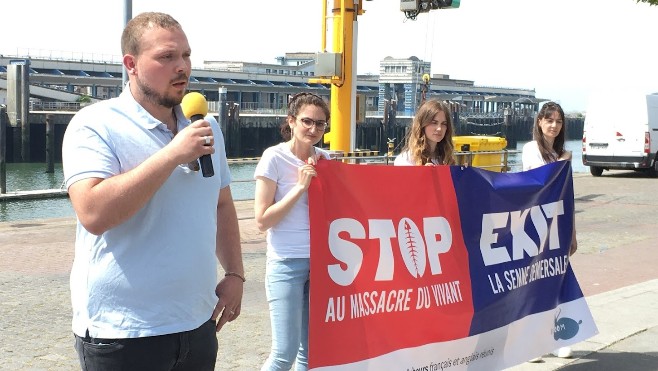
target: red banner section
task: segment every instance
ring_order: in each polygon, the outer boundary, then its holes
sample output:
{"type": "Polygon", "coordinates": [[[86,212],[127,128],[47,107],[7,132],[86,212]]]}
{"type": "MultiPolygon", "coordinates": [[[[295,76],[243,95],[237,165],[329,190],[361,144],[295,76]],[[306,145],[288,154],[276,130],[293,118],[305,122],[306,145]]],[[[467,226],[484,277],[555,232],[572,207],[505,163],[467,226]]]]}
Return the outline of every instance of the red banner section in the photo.
{"type": "Polygon", "coordinates": [[[467,253],[462,237],[458,207],[448,167],[427,168],[370,166],[353,166],[321,161],[319,168],[323,182],[314,182],[311,193],[311,281],[312,287],[310,344],[326,350],[336,341],[340,344],[340,352],[326,351],[314,352],[312,362],[321,365],[348,363],[408,347],[460,338],[468,335],[473,313],[467,253]],[[372,182],[383,178],[388,183],[372,182]]]}

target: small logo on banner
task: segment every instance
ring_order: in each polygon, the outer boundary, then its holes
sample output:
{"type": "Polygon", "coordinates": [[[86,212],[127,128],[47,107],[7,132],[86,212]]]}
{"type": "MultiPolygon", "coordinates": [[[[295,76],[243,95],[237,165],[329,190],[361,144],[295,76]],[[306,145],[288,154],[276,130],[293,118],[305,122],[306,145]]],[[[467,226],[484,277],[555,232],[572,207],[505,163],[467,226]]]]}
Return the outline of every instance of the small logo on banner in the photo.
{"type": "Polygon", "coordinates": [[[555,317],[553,332],[554,338],[556,340],[561,339],[566,340],[572,338],[579,332],[579,327],[581,323],[582,325],[582,320],[577,322],[576,320],[566,317],[558,318],[561,312],[561,308],[557,313],[555,317]]]}

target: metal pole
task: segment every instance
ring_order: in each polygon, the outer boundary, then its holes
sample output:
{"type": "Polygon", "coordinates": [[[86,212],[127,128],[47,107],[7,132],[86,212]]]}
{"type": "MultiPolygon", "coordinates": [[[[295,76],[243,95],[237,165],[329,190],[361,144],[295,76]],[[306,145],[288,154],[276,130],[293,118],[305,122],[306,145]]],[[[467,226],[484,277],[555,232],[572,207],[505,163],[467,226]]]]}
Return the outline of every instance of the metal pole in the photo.
{"type": "Polygon", "coordinates": [[[343,83],[339,86],[331,84],[331,115],[332,123],[330,149],[344,152],[351,152],[354,148],[353,130],[356,128],[354,123],[356,110],[354,105],[356,88],[355,73],[355,56],[354,29],[360,4],[358,0],[333,0],[334,5],[333,10],[334,19],[333,28],[333,40],[332,51],[336,53],[342,53],[342,67],[343,83]]]}
{"type": "Polygon", "coordinates": [[[507,148],[516,148],[517,141],[511,130],[512,116],[512,110],[507,107],[505,107],[503,111],[504,115],[503,128],[503,134],[507,141],[507,148]]]}
{"type": "MultiPolygon", "coordinates": [[[[358,29],[357,15],[354,15],[351,28],[352,36],[351,35],[352,44],[349,48],[351,53],[351,61],[352,65],[350,69],[351,76],[350,79],[351,84],[350,101],[350,105],[351,109],[350,114],[349,137],[349,150],[353,152],[356,148],[356,111],[357,65],[357,51],[358,29]]],[[[354,1],[354,12],[358,14],[357,8],[359,4],[359,1],[354,1]]]]}
{"type": "Polygon", "coordinates": [[[30,92],[29,87],[29,60],[23,65],[21,65],[20,92],[21,116],[21,158],[22,162],[30,162],[30,154],[31,150],[30,145],[30,134],[29,105],[30,92]]]}
{"type": "Polygon", "coordinates": [[[228,112],[227,103],[226,98],[227,100],[227,88],[223,87],[218,87],[218,122],[220,126],[225,137],[228,136],[227,127],[228,112]]]}
{"type": "Polygon", "coordinates": [[[233,153],[232,144],[232,131],[228,124],[229,123],[227,101],[227,88],[223,87],[218,87],[218,100],[217,104],[218,118],[218,123],[222,132],[224,136],[225,148],[226,154],[233,153]]]}
{"type": "MultiPolygon", "coordinates": [[[[123,26],[124,28],[131,19],[132,17],[132,0],[124,0],[123,13],[123,26]]],[[[122,67],[122,84],[121,91],[124,88],[128,80],[127,72],[125,68],[126,67],[122,67]]]]}
{"type": "Polygon", "coordinates": [[[232,141],[233,153],[241,158],[243,156],[241,143],[240,130],[239,114],[240,108],[240,103],[233,103],[233,105],[229,107],[229,119],[231,130],[234,134],[234,140],[232,141]]]}
{"type": "Polygon", "coordinates": [[[0,194],[6,193],[6,159],[5,155],[6,149],[6,126],[5,113],[6,109],[4,107],[0,107],[0,194]]]}
{"type": "Polygon", "coordinates": [[[52,119],[52,115],[48,114],[46,116],[46,167],[46,173],[54,173],[54,148],[55,150],[54,141],[54,124],[52,119]]]}

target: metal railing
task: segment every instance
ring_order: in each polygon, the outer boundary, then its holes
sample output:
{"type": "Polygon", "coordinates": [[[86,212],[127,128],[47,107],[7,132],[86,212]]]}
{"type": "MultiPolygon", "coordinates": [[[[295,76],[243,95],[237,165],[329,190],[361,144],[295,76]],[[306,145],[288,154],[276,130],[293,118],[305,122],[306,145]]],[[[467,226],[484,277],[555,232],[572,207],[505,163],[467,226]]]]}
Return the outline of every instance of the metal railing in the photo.
{"type": "MultiPolygon", "coordinates": [[[[461,152],[455,153],[457,160],[459,166],[471,166],[497,172],[516,172],[520,171],[520,164],[510,164],[508,161],[511,155],[522,152],[518,150],[502,150],[498,151],[483,151],[461,152]],[[481,165],[472,165],[479,155],[486,155],[499,156],[501,163],[493,163],[481,165]]],[[[380,154],[362,156],[358,151],[358,155],[337,153],[330,153],[332,160],[353,164],[368,165],[393,165],[396,155],[380,154]]],[[[233,179],[232,182],[237,186],[233,193],[236,200],[253,200],[253,187],[254,179],[249,178],[233,179]],[[238,192],[246,187],[252,190],[247,196],[244,192],[238,192]]],[[[260,159],[259,157],[251,158],[229,159],[229,164],[256,164],[260,159]]],[[[376,151],[366,151],[369,152],[378,152],[376,151]]]]}
{"type": "Polygon", "coordinates": [[[14,56],[24,58],[57,60],[73,62],[85,62],[100,63],[121,64],[123,59],[121,55],[107,53],[91,52],[81,52],[45,49],[33,48],[17,48],[14,56]]]}
{"type": "MultiPolygon", "coordinates": [[[[454,153],[458,166],[468,166],[501,172],[507,172],[520,171],[520,164],[509,164],[510,155],[520,154],[521,150],[504,150],[486,151],[459,151],[454,153]],[[483,156],[488,156],[488,161],[478,161],[483,156]]],[[[348,153],[336,152],[332,153],[330,152],[330,156],[332,160],[353,164],[392,165],[397,155],[389,154],[379,155],[377,151],[363,151],[375,154],[361,155],[358,151],[348,153]]],[[[261,157],[252,157],[250,158],[238,158],[228,159],[229,164],[257,164],[261,157]]]]}
{"type": "MultiPolygon", "coordinates": [[[[497,172],[506,172],[521,171],[515,168],[520,165],[509,163],[510,155],[521,153],[521,150],[506,150],[484,151],[459,151],[454,153],[458,166],[471,166],[497,172]]],[[[331,156],[334,160],[355,164],[379,164],[392,165],[394,160],[397,155],[386,154],[382,155],[355,156],[354,153],[344,154],[339,153],[331,156]]]]}
{"type": "Polygon", "coordinates": [[[80,111],[78,110],[88,103],[72,102],[58,102],[36,101],[31,101],[29,104],[29,110],[32,111],[80,111]]]}
{"type": "MultiPolygon", "coordinates": [[[[240,113],[250,115],[268,115],[285,116],[287,113],[287,106],[273,103],[253,102],[239,102],[240,109],[240,113]]],[[[78,102],[47,102],[35,101],[30,103],[30,110],[74,111],[78,110],[85,105],[78,102]]],[[[463,117],[484,118],[503,118],[502,112],[480,112],[473,110],[463,110],[459,112],[463,117]]],[[[366,109],[366,117],[383,117],[384,111],[372,109],[366,109]]],[[[219,112],[219,101],[208,101],[208,108],[209,112],[219,112]]],[[[395,115],[398,117],[414,117],[400,111],[395,115]]],[[[238,103],[230,101],[227,104],[234,105],[238,105],[238,103]]]]}

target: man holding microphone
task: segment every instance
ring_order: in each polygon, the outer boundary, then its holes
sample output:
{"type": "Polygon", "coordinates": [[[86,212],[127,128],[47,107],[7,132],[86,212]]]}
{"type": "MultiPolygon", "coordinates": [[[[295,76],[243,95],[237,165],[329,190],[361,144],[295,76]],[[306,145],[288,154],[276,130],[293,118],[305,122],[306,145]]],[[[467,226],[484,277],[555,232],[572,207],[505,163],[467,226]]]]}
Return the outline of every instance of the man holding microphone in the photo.
{"type": "Polygon", "coordinates": [[[119,97],[94,104],[79,111],[70,122],[64,137],[63,150],[64,175],[70,198],[78,219],[74,261],[70,278],[76,347],[83,370],[214,370],[218,348],[216,334],[226,322],[235,320],[240,314],[244,277],[237,217],[229,185],[230,178],[222,134],[217,122],[211,116],[191,122],[184,117],[180,104],[187,88],[191,71],[190,46],[180,24],[170,16],[162,13],[142,13],[127,23],[121,41],[123,64],[129,74],[129,82],[119,97]],[[206,177],[190,168],[203,155],[210,155],[216,172],[206,177]],[[218,259],[223,269],[222,280],[217,277],[218,259]]]}

